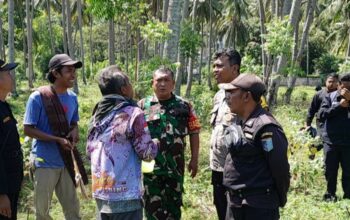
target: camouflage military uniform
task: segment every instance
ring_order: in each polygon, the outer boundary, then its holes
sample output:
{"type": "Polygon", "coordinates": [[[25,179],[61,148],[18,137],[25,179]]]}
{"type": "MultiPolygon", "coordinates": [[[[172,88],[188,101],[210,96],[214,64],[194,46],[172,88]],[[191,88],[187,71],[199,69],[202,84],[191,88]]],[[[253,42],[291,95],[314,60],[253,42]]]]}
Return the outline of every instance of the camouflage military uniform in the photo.
{"type": "Polygon", "coordinates": [[[146,119],[152,138],[158,138],[160,141],[160,148],[158,154],[155,159],[156,163],[153,173],[148,174],[144,174],[145,196],[144,194],[145,203],[146,217],[151,220],[156,219],[181,219],[182,196],[183,188],[185,163],[184,159],[185,141],[185,136],[189,134],[199,133],[200,125],[194,110],[191,105],[180,97],[174,95],[168,100],[160,101],[154,96],[148,97],[140,101],[141,108],[144,109],[146,119]]]}

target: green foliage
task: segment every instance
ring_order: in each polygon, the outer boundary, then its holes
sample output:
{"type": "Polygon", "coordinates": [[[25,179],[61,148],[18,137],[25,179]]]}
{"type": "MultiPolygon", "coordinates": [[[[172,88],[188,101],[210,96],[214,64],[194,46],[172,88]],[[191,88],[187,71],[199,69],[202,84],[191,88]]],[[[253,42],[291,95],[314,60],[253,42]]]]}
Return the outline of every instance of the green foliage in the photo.
{"type": "Polygon", "coordinates": [[[212,99],[207,97],[214,97],[215,94],[214,91],[209,90],[208,86],[204,84],[205,85],[193,85],[191,93],[191,97],[190,99],[192,102],[195,108],[197,114],[200,119],[200,120],[202,127],[208,128],[210,126],[209,124],[210,118],[210,114],[212,107],[212,99]]]}
{"type": "Polygon", "coordinates": [[[322,56],[315,60],[315,68],[317,72],[321,75],[323,75],[323,77],[330,73],[334,72],[338,72],[339,68],[339,64],[340,60],[335,56],[327,53],[328,54],[323,54],[322,56]]]}
{"type": "Polygon", "coordinates": [[[305,76],[305,72],[303,70],[300,66],[288,66],[287,68],[286,66],[284,73],[285,73],[290,76],[297,76],[301,77],[305,76]]]}
{"type": "Polygon", "coordinates": [[[251,56],[251,55],[247,55],[243,57],[242,60],[241,72],[244,73],[248,73],[261,74],[263,70],[261,65],[257,63],[257,58],[251,56]]]}
{"type": "Polygon", "coordinates": [[[275,56],[281,55],[283,54],[288,55],[292,52],[291,51],[293,45],[293,41],[292,28],[289,24],[289,20],[286,18],[282,20],[278,19],[274,19],[269,23],[266,26],[267,34],[262,35],[262,36],[266,41],[264,48],[268,53],[275,56]]]}
{"type": "Polygon", "coordinates": [[[349,60],[345,60],[344,62],[339,64],[339,72],[342,73],[349,73],[350,71],[350,62],[349,60]]]}
{"type": "Polygon", "coordinates": [[[172,31],[168,28],[168,24],[154,19],[155,20],[148,20],[146,24],[146,25],[140,27],[140,28],[143,38],[150,42],[154,43],[155,42],[163,42],[170,36],[171,32],[172,31]]]}
{"type": "MultiPolygon", "coordinates": [[[[327,45],[324,41],[324,40],[319,38],[322,37],[322,36],[318,37],[315,37],[311,38],[308,45],[309,57],[309,74],[310,74],[314,73],[315,69],[315,67],[314,60],[322,56],[322,54],[323,54],[327,53],[326,46],[327,45]]],[[[306,55],[307,53],[307,49],[305,48],[301,61],[301,67],[302,69],[306,74],[307,70],[307,59],[306,55]]]]}
{"type": "Polygon", "coordinates": [[[198,50],[201,44],[202,44],[201,37],[197,32],[192,30],[191,23],[189,22],[184,22],[181,29],[180,37],[179,41],[180,49],[181,53],[186,57],[196,58],[194,57],[198,56],[198,50]]]}

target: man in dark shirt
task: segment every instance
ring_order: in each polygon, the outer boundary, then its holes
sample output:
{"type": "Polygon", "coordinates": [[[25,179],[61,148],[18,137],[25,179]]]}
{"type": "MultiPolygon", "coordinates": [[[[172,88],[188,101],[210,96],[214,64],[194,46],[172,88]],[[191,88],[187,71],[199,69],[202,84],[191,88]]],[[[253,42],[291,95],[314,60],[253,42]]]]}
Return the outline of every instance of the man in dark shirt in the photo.
{"type": "Polygon", "coordinates": [[[341,77],[338,90],[328,94],[322,102],[318,115],[320,121],[323,125],[322,132],[322,139],[324,143],[324,151],[325,173],[327,184],[327,190],[324,196],[324,200],[329,201],[333,201],[337,200],[336,193],[337,179],[339,164],[342,166],[342,186],[344,193],[343,198],[350,199],[350,121],[350,109],[349,105],[350,99],[350,73],[341,77]]]}
{"type": "Polygon", "coordinates": [[[20,144],[18,131],[16,126],[17,122],[13,115],[9,105],[5,100],[8,94],[12,89],[12,78],[9,71],[13,69],[19,64],[15,63],[10,63],[6,64],[3,60],[0,60],[0,220],[17,219],[17,203],[23,177],[23,157],[20,144]]]}
{"type": "MultiPolygon", "coordinates": [[[[337,89],[339,78],[338,74],[333,73],[328,75],[326,79],[325,88],[318,91],[314,96],[311,103],[310,107],[309,107],[307,116],[306,121],[306,129],[307,129],[312,126],[311,125],[313,119],[319,110],[321,106],[322,101],[327,94],[337,90],[337,89]]],[[[319,133],[320,126],[319,121],[316,117],[316,126],[319,133]]]]}
{"type": "Polygon", "coordinates": [[[228,188],[228,206],[226,219],[245,220],[262,219],[267,220],[274,220],[279,219],[279,207],[283,207],[287,201],[287,193],[290,182],[290,178],[289,165],[287,155],[288,142],[282,128],[270,113],[261,107],[260,103],[260,99],[265,90],[265,86],[259,77],[251,74],[242,74],[230,83],[218,85],[226,91],[226,99],[231,111],[237,115],[242,122],[237,124],[233,124],[226,130],[237,130],[234,132],[227,132],[224,138],[229,152],[225,162],[223,184],[228,188]]]}

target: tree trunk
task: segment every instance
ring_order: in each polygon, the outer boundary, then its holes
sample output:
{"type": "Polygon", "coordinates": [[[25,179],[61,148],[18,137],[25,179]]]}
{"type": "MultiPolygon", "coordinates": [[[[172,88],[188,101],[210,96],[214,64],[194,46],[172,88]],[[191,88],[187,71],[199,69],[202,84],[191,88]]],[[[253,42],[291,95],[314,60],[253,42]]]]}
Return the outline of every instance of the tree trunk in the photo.
{"type": "Polygon", "coordinates": [[[68,52],[67,34],[66,21],[66,3],[67,5],[66,1],[68,0],[62,0],[62,19],[63,35],[63,41],[64,53],[67,54],[68,52]]]}
{"type": "Polygon", "coordinates": [[[213,89],[211,81],[211,65],[212,49],[211,51],[212,45],[212,25],[213,21],[212,8],[212,0],[209,0],[209,12],[210,16],[209,21],[210,29],[209,33],[208,46],[208,72],[207,81],[209,89],[211,90],[213,89]]]}
{"type": "MultiPolygon", "coordinates": [[[[167,22],[168,16],[169,0],[163,0],[162,15],[162,19],[161,19],[163,23],[167,22]]],[[[160,57],[163,57],[164,49],[164,43],[161,43],[159,46],[159,53],[160,57]]]]}
{"type": "Polygon", "coordinates": [[[82,71],[83,82],[85,86],[87,84],[86,79],[84,64],[84,49],[83,36],[83,32],[82,15],[82,4],[81,0],[77,0],[77,6],[78,20],[80,36],[80,53],[81,59],[80,57],[82,64],[83,62],[82,71]]]}
{"type": "MultiPolygon", "coordinates": [[[[316,0],[310,0],[308,1],[307,12],[307,18],[304,24],[301,42],[300,44],[299,51],[295,50],[295,56],[293,56],[293,60],[292,62],[295,67],[300,67],[300,65],[303,53],[308,36],[310,27],[313,21],[313,18],[314,10],[316,6],[316,0]]],[[[291,95],[294,89],[296,80],[296,76],[294,75],[292,76],[291,76],[288,82],[288,87],[285,94],[284,99],[285,97],[285,103],[289,104],[291,99],[291,95]]],[[[297,48],[298,43],[297,45],[298,38],[296,36],[296,40],[295,44],[297,48]]],[[[296,30],[297,34],[298,30],[296,30]]]]}
{"type": "Polygon", "coordinates": [[[200,60],[198,72],[199,76],[198,77],[198,81],[199,85],[201,85],[202,71],[203,55],[203,51],[204,45],[203,47],[204,37],[204,21],[202,21],[201,24],[201,43],[202,41],[201,45],[200,60]]]}
{"type": "MultiPolygon", "coordinates": [[[[283,11],[283,16],[287,14],[288,13],[288,9],[290,9],[289,17],[289,22],[293,29],[293,33],[298,26],[299,16],[300,12],[301,0],[294,0],[291,9],[289,6],[290,2],[289,0],[285,0],[284,2],[283,11]]],[[[277,96],[278,92],[280,79],[275,77],[271,80],[269,87],[270,86],[274,86],[274,88],[272,89],[268,89],[268,102],[270,107],[272,108],[274,104],[276,104],[277,100],[277,96]]],[[[282,69],[286,66],[286,56],[282,54],[276,63],[277,67],[276,70],[277,70],[275,74],[280,74],[282,69]]]]}
{"type": "MultiPolygon", "coordinates": [[[[9,62],[15,62],[15,57],[14,38],[14,32],[15,28],[14,21],[14,1],[10,0],[9,2],[8,0],[8,23],[9,27],[8,34],[8,44],[9,52],[9,62]]],[[[13,81],[12,95],[14,96],[18,96],[16,88],[16,78],[15,69],[11,71],[11,73],[13,81]]]]}
{"type": "MultiPolygon", "coordinates": [[[[175,94],[179,95],[180,96],[181,91],[181,86],[182,82],[183,74],[184,73],[186,68],[185,63],[185,57],[181,52],[179,47],[178,51],[179,50],[177,58],[177,63],[178,61],[179,65],[176,70],[176,75],[175,94]]],[[[184,21],[188,18],[189,12],[189,0],[184,0],[183,8],[182,13],[182,22],[186,22],[184,21]]]]}
{"type": "Polygon", "coordinates": [[[115,63],[115,53],[114,55],[115,49],[115,36],[114,23],[114,19],[112,18],[110,19],[109,20],[109,45],[108,49],[109,55],[109,63],[110,65],[114,65],[115,63]]]}
{"type": "Polygon", "coordinates": [[[90,17],[91,15],[90,20],[90,34],[89,32],[90,39],[89,43],[90,51],[90,78],[93,73],[93,65],[94,61],[93,46],[93,41],[92,37],[93,31],[93,17],[91,14],[90,17]]]}
{"type": "Polygon", "coordinates": [[[172,32],[170,35],[170,37],[165,43],[164,56],[174,63],[176,61],[178,50],[179,37],[180,33],[180,29],[181,13],[180,14],[182,0],[169,0],[168,17],[167,22],[169,23],[169,27],[172,32]]]}
{"type": "MultiPolygon", "coordinates": [[[[66,0],[66,19],[67,31],[68,49],[68,53],[70,57],[74,60],[75,58],[75,53],[73,44],[72,29],[72,24],[71,11],[71,7],[70,0],[66,0]]],[[[76,78],[74,82],[74,87],[73,89],[76,94],[79,94],[79,90],[77,78],[76,78]]]]}
{"type": "Polygon", "coordinates": [[[28,74],[28,84],[29,88],[33,88],[33,59],[32,40],[32,22],[33,16],[31,6],[33,7],[32,0],[26,0],[26,9],[27,31],[27,43],[28,51],[27,49],[28,63],[28,70],[27,68],[28,74]]]}
{"type": "Polygon", "coordinates": [[[51,13],[50,0],[46,0],[47,11],[48,17],[49,32],[50,36],[50,43],[51,53],[54,54],[55,54],[54,36],[53,33],[52,28],[51,13]]]}
{"type": "MultiPolygon", "coordinates": [[[[187,82],[186,93],[185,95],[188,99],[190,96],[193,79],[193,73],[195,58],[192,56],[191,55],[189,62],[189,68],[190,70],[188,75],[187,82]]],[[[196,30],[195,31],[196,17],[196,12],[197,0],[194,0],[193,2],[193,6],[192,23],[192,28],[193,34],[196,30]]]]}
{"type": "MultiPolygon", "coordinates": [[[[0,13],[0,58],[5,61],[6,61],[5,56],[5,47],[4,43],[3,28],[3,22],[1,16],[1,10],[0,13]]],[[[0,7],[1,9],[3,5],[1,1],[0,3],[0,7]]]]}
{"type": "MultiPolygon", "coordinates": [[[[261,46],[262,44],[261,51],[263,71],[263,80],[266,85],[268,84],[269,78],[271,72],[267,72],[266,70],[267,66],[267,61],[266,63],[267,57],[266,53],[264,49],[265,41],[263,37],[259,37],[261,38],[261,46]]],[[[260,21],[260,27],[261,35],[262,35],[266,34],[265,19],[265,12],[263,7],[263,1],[262,0],[258,0],[259,11],[260,21]]]]}
{"type": "Polygon", "coordinates": [[[131,48],[129,48],[129,40],[128,38],[130,33],[129,34],[130,29],[129,31],[129,26],[128,22],[126,22],[126,26],[125,37],[124,42],[125,42],[124,46],[125,44],[125,51],[124,53],[126,57],[125,58],[125,66],[126,72],[128,72],[129,64],[129,49],[131,50],[131,48]]]}

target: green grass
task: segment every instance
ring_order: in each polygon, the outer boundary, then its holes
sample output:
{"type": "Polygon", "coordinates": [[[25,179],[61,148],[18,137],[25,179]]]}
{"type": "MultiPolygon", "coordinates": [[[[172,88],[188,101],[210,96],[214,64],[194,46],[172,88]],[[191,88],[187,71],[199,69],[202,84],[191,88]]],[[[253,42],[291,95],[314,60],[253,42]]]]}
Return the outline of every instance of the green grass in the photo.
{"type": "MultiPolygon", "coordinates": [[[[295,220],[304,219],[315,219],[320,220],[337,219],[350,219],[350,201],[346,200],[341,200],[335,203],[326,203],[321,200],[323,194],[325,190],[325,182],[322,169],[323,163],[322,152],[317,153],[315,160],[310,161],[308,158],[308,149],[297,142],[292,138],[298,135],[299,128],[303,126],[308,106],[312,96],[316,92],[310,87],[297,87],[292,96],[292,103],[289,105],[282,104],[281,95],[285,91],[285,87],[280,89],[278,102],[279,106],[272,111],[283,127],[290,140],[289,158],[291,167],[291,173],[292,177],[290,190],[286,207],[281,210],[281,219],[295,220]]],[[[210,130],[208,123],[209,119],[209,114],[213,92],[208,90],[205,86],[194,86],[191,100],[195,105],[197,114],[200,115],[203,126],[200,137],[200,141],[201,145],[199,163],[199,173],[193,180],[186,172],[183,214],[183,219],[216,219],[216,213],[212,198],[211,174],[209,166],[209,152],[210,130]]],[[[81,140],[78,146],[79,150],[83,153],[85,152],[85,146],[87,127],[91,112],[97,100],[101,97],[98,89],[96,85],[80,86],[79,104],[81,140]]],[[[19,219],[34,219],[33,197],[32,184],[26,175],[21,194],[19,219]]],[[[19,98],[8,98],[13,108],[15,116],[19,122],[19,129],[22,140],[23,138],[23,128],[22,123],[25,106],[26,101],[31,91],[25,89],[27,85],[19,85],[19,98]]],[[[95,219],[96,213],[95,203],[92,199],[88,200],[84,200],[80,198],[82,218],[87,220],[91,219],[95,219]]],[[[51,216],[55,219],[63,219],[62,209],[54,195],[52,203],[51,216]]],[[[30,146],[27,142],[23,147],[27,159],[30,146]]],[[[339,181],[337,194],[340,198],[342,194],[341,186],[339,181]]],[[[187,146],[187,154],[186,156],[187,162],[189,157],[189,146],[187,146]]],[[[85,167],[89,169],[88,161],[85,167]]]]}

